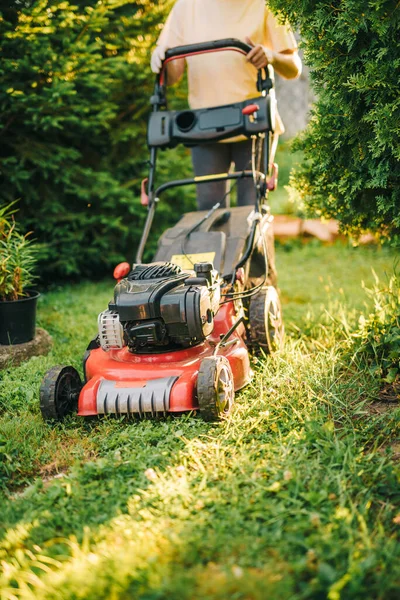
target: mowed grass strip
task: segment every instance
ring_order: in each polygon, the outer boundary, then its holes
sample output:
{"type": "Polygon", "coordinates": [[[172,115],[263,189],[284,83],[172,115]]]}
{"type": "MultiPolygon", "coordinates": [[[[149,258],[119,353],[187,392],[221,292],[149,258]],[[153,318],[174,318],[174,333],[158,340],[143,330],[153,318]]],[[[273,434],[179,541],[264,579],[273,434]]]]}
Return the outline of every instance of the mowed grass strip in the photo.
{"type": "Polygon", "coordinates": [[[0,419],[5,460],[0,557],[3,567],[0,583],[3,598],[142,598],[151,599],[234,598],[253,599],[318,598],[398,598],[399,577],[399,470],[388,443],[398,435],[399,409],[373,414],[367,409],[377,396],[380,383],[365,365],[342,358],[347,334],[366,298],[360,286],[362,277],[369,286],[373,279],[370,269],[390,273],[394,256],[377,250],[311,246],[278,251],[278,263],[288,325],[287,346],[280,355],[255,362],[256,375],[251,385],[238,396],[235,412],[225,422],[209,425],[192,416],[162,421],[131,422],[124,420],[83,421],[75,417],[54,428],[40,421],[37,394],[44,370],[59,362],[78,365],[88,340],[95,332],[96,316],[110,297],[110,284],[87,284],[46,294],[41,307],[41,322],[56,338],[53,354],[2,374],[1,390],[2,414],[0,419]],[[328,271],[332,282],[326,291],[328,271]],[[307,293],[305,303],[297,299],[307,293]]]}

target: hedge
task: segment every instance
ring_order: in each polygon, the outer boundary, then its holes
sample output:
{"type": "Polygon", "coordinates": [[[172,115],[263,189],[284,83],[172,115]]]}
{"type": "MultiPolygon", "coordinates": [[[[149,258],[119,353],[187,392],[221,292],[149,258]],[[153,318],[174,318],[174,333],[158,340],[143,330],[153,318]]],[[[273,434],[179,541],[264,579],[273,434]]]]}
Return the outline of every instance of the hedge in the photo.
{"type": "Polygon", "coordinates": [[[340,219],[343,229],[356,233],[368,228],[399,242],[400,224],[400,106],[399,83],[400,61],[400,8],[397,0],[375,0],[371,2],[360,0],[292,0],[286,3],[279,0],[270,0],[271,7],[300,30],[305,57],[312,70],[312,79],[318,99],[313,110],[310,124],[295,146],[305,152],[305,163],[293,179],[294,185],[309,209],[325,216],[340,219]]]}
{"type": "MultiPolygon", "coordinates": [[[[148,153],[145,134],[150,97],[154,80],[149,67],[150,52],[171,4],[167,1],[155,3],[144,0],[69,1],[39,0],[2,10],[0,14],[0,131],[0,198],[3,205],[19,198],[19,218],[24,229],[33,231],[33,236],[42,243],[40,270],[43,278],[49,279],[82,276],[101,276],[120,260],[133,259],[145,213],[139,202],[140,182],[148,170],[148,153]]],[[[168,203],[160,204],[153,237],[153,247],[161,230],[193,202],[193,196],[178,191],[168,203]]],[[[186,175],[190,167],[188,153],[183,150],[162,156],[160,167],[160,180],[186,175]]]]}

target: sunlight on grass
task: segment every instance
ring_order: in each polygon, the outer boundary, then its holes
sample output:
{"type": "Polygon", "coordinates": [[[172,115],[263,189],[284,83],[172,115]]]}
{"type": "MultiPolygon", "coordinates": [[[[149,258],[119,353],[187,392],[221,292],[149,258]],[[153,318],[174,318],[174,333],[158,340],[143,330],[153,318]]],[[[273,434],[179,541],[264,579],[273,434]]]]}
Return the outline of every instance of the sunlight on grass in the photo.
{"type": "Polygon", "coordinates": [[[254,359],[255,380],[238,396],[234,413],[222,423],[208,424],[193,416],[167,420],[134,422],[115,418],[87,421],[74,417],[54,427],[41,423],[36,395],[44,370],[60,361],[80,366],[80,357],[94,332],[97,314],[108,301],[113,282],[75,286],[46,294],[40,308],[41,323],[50,329],[56,343],[51,355],[2,373],[0,399],[3,408],[0,420],[3,458],[2,485],[1,597],[7,599],[94,598],[193,599],[281,600],[315,598],[396,598],[399,558],[398,529],[399,471],[387,442],[399,436],[400,410],[374,415],[368,410],[380,387],[379,377],[363,363],[361,355],[349,360],[349,335],[365,302],[370,302],[360,286],[374,279],[369,267],[388,272],[394,256],[365,249],[310,247],[277,251],[288,326],[287,346],[279,355],[254,359]],[[298,295],[308,296],[304,303],[297,302],[298,295]],[[324,266],[330,264],[330,284],[324,266]]]}

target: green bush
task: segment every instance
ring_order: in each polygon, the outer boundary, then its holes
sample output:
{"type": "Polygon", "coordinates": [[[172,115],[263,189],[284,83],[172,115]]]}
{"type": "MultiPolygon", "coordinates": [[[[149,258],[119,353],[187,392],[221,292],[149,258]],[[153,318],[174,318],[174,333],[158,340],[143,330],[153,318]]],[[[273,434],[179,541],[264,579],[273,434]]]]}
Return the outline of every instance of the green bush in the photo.
{"type": "MultiPolygon", "coordinates": [[[[145,213],[139,202],[140,182],[147,172],[146,124],[154,79],[149,67],[150,52],[171,4],[169,0],[154,3],[147,0],[106,0],[102,2],[91,0],[37,0],[0,10],[0,136],[0,198],[2,206],[20,198],[20,218],[23,228],[34,232],[34,237],[42,244],[41,271],[43,277],[99,276],[120,260],[134,258],[145,213]]],[[[179,216],[186,202],[184,193],[176,192],[172,207],[162,203],[154,231],[153,246],[162,228],[179,216]]],[[[183,176],[189,169],[187,152],[183,150],[161,158],[161,174],[169,178],[183,176]]]]}
{"type": "Polygon", "coordinates": [[[400,282],[398,277],[395,273],[386,284],[382,283],[377,276],[375,286],[366,292],[374,301],[374,307],[368,316],[361,316],[358,330],[352,335],[353,341],[352,346],[355,351],[356,356],[361,357],[367,362],[371,370],[379,375],[385,382],[392,383],[400,374],[400,282]]]}
{"type": "Polygon", "coordinates": [[[323,0],[294,0],[283,4],[281,0],[271,0],[270,5],[300,30],[306,61],[311,67],[314,87],[318,97],[309,126],[296,145],[305,152],[305,162],[292,182],[311,210],[340,220],[344,229],[358,232],[367,228],[397,239],[400,233],[400,106],[399,83],[400,53],[400,10],[397,0],[379,0],[372,2],[356,0],[334,0],[330,3],[323,0]]]}

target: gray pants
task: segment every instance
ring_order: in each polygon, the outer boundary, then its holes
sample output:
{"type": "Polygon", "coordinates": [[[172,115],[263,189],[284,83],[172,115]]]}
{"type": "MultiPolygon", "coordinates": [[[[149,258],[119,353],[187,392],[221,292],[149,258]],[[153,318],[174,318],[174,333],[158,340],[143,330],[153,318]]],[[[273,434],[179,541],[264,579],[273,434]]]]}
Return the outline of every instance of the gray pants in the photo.
{"type": "MultiPolygon", "coordinates": [[[[244,140],[246,141],[227,143],[214,143],[197,146],[192,148],[192,159],[195,176],[201,176],[228,172],[232,163],[234,163],[236,172],[251,169],[251,158],[252,140],[244,140]]],[[[199,210],[208,210],[218,202],[222,202],[221,206],[226,208],[229,195],[229,181],[220,181],[222,182],[204,183],[197,186],[197,202],[199,210]]],[[[255,203],[256,195],[254,184],[252,178],[237,180],[237,206],[251,205],[255,203]]]]}

